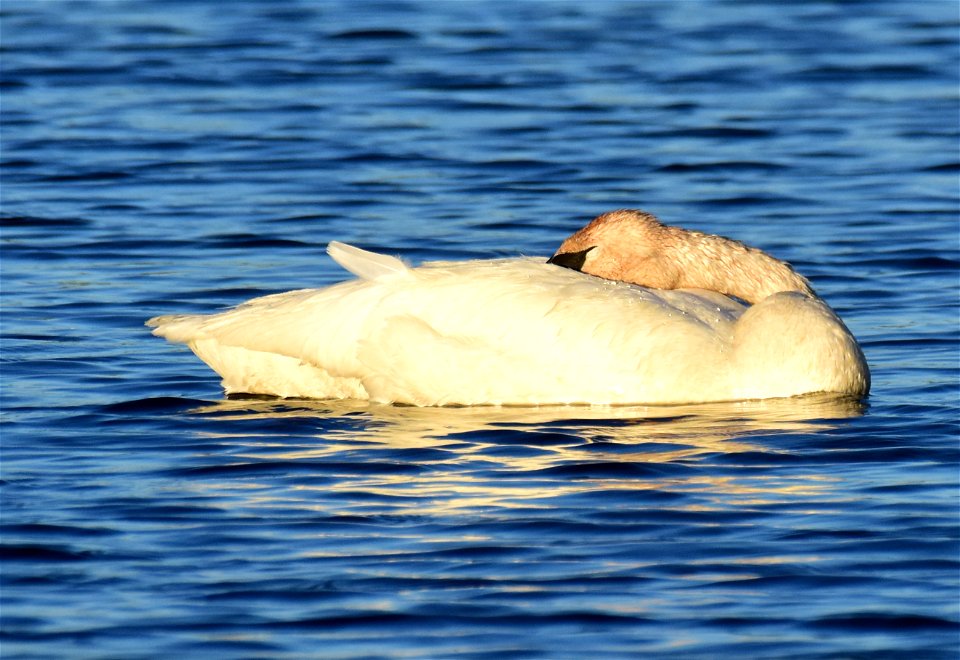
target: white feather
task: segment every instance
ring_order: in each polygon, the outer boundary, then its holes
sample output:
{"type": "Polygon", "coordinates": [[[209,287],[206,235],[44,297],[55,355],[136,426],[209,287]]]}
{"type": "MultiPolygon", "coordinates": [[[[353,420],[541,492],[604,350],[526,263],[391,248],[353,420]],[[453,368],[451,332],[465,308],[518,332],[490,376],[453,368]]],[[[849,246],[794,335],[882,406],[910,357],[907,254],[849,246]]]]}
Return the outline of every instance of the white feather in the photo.
{"type": "Polygon", "coordinates": [[[409,269],[403,261],[393,256],[379,254],[368,251],[337,241],[332,241],[328,244],[327,252],[338,264],[361,279],[372,280],[391,275],[405,275],[409,269]]]}

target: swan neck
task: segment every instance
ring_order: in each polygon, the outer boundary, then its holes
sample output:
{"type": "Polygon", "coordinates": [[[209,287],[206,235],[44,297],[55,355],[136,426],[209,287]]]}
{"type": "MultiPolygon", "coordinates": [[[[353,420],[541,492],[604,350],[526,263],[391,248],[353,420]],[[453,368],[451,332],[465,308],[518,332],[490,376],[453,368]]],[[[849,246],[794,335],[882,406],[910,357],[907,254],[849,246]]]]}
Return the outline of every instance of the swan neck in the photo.
{"type": "Polygon", "coordinates": [[[773,257],[758,249],[752,248],[732,239],[671,227],[665,227],[671,235],[667,241],[674,253],[673,257],[679,265],[681,281],[678,288],[700,288],[717,291],[754,304],[778,292],[793,291],[816,297],[815,293],[807,280],[793,270],[789,264],[773,257]]]}

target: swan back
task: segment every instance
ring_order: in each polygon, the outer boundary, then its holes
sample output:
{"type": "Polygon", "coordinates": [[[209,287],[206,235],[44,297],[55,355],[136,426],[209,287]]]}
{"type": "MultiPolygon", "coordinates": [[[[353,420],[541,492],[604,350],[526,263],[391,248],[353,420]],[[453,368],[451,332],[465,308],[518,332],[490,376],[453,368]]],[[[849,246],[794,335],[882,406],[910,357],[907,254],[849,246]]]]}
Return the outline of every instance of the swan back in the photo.
{"type": "Polygon", "coordinates": [[[658,291],[602,279],[546,265],[542,258],[428,264],[408,270],[402,276],[349,281],[322,290],[302,290],[259,298],[221,314],[153,318],[154,334],[185,343],[222,376],[226,390],[310,397],[349,396],[422,405],[475,404],[663,403],[717,399],[717,388],[727,392],[730,381],[725,352],[743,306],[715,292],[658,291]]]}

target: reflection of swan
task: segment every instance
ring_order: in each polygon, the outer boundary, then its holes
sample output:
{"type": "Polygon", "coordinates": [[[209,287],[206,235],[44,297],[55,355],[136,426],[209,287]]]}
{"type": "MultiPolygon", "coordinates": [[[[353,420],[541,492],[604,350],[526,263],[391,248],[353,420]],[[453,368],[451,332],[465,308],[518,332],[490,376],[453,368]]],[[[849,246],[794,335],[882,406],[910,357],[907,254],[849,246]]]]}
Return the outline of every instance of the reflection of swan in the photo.
{"type": "Polygon", "coordinates": [[[222,376],[225,390],[296,397],[369,399],[417,404],[681,403],[793,396],[816,391],[863,395],[869,390],[869,373],[857,342],[836,315],[787,264],[729,239],[663,226],[654,217],[631,210],[602,215],[565,241],[552,259],[511,259],[429,264],[411,269],[398,260],[331,242],[329,254],[360,279],[319,290],[301,290],[255,299],[231,311],[211,316],[169,316],[150,319],[156,334],[187,345],[222,376]],[[729,296],[755,304],[749,308],[729,296]]]}
{"type": "Polygon", "coordinates": [[[843,424],[840,420],[862,414],[865,405],[855,398],[832,395],[810,395],[789,398],[676,406],[408,407],[353,400],[224,399],[193,409],[190,414],[204,418],[197,428],[203,439],[189,465],[193,476],[200,466],[210,466],[208,487],[248,501],[251,508],[276,505],[277,475],[290,476],[292,462],[302,462],[302,470],[331,475],[312,484],[297,479],[296,492],[280,491],[281,506],[290,506],[290,497],[346,515],[369,515],[370,499],[357,497],[357,492],[371,492],[394,513],[415,519],[436,514],[489,516],[508,508],[511,516],[552,517],[558,509],[569,517],[570,495],[635,491],[644,503],[649,493],[668,493],[667,504],[654,496],[657,506],[688,511],[716,505],[716,496],[731,497],[749,507],[761,500],[776,501],[830,492],[836,480],[820,470],[785,471],[777,469],[802,440],[843,424]],[[749,461],[747,471],[731,469],[740,453],[749,461]],[[228,477],[234,469],[245,477],[242,487],[228,477]],[[223,451],[210,449],[220,443],[223,451]]]}
{"type": "Polygon", "coordinates": [[[218,401],[196,409],[194,413],[216,417],[222,420],[287,419],[323,419],[347,423],[348,428],[337,434],[325,423],[327,442],[321,445],[308,443],[301,448],[309,454],[338,450],[335,439],[341,434],[350,449],[358,439],[382,443],[387,447],[449,447],[452,437],[466,433],[473,444],[498,443],[514,444],[519,441],[510,431],[526,431],[532,434],[550,432],[627,444],[650,442],[675,443],[680,451],[693,449],[727,452],[753,448],[749,438],[755,434],[782,433],[816,433],[836,426],[836,421],[862,415],[865,405],[855,397],[826,394],[816,394],[789,398],[698,404],[651,406],[619,406],[461,407],[423,408],[385,405],[355,400],[329,400],[325,401],[234,398],[218,401]]]}

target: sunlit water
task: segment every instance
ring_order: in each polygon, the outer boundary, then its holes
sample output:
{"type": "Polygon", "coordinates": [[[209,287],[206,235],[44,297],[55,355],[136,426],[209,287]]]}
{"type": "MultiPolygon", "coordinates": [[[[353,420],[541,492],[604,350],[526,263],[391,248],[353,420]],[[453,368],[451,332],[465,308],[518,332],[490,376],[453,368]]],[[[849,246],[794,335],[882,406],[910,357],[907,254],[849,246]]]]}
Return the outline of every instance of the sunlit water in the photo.
{"type": "Polygon", "coordinates": [[[870,657],[953,658],[960,654],[958,599],[958,13],[956,3],[496,2],[314,3],[4,2],[0,8],[2,75],[2,562],[0,648],[3,657],[870,657]],[[791,261],[844,318],[864,347],[875,381],[866,403],[825,397],[669,408],[420,409],[349,402],[225,400],[214,374],[185,350],[151,337],[142,322],[158,313],[216,310],[259,294],[330,283],[346,277],[322,252],[333,238],[419,260],[545,254],[595,213],[623,206],[646,208],[672,223],[736,237],[791,261]]]}

